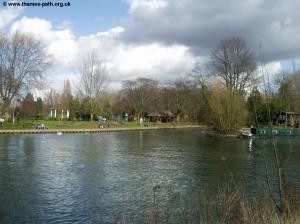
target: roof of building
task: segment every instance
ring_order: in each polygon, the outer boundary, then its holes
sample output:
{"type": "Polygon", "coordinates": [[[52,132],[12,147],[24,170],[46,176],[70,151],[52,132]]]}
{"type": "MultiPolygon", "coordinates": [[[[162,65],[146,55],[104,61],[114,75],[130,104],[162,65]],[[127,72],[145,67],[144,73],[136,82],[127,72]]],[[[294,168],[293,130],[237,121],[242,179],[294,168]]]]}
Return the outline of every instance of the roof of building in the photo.
{"type": "Polygon", "coordinates": [[[152,112],[147,115],[147,117],[166,117],[164,116],[171,117],[175,117],[171,111],[164,111],[160,113],[158,112],[152,112]]]}

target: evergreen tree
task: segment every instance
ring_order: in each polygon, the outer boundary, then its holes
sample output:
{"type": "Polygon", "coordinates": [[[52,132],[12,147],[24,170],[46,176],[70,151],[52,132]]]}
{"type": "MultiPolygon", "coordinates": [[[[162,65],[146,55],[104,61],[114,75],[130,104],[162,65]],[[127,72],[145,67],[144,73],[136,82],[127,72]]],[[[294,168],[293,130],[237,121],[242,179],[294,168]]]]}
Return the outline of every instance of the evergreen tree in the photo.
{"type": "Polygon", "coordinates": [[[21,108],[22,111],[21,112],[23,117],[26,118],[32,118],[32,119],[36,117],[36,108],[33,95],[29,92],[30,93],[27,93],[21,104],[22,105],[21,108]]]}

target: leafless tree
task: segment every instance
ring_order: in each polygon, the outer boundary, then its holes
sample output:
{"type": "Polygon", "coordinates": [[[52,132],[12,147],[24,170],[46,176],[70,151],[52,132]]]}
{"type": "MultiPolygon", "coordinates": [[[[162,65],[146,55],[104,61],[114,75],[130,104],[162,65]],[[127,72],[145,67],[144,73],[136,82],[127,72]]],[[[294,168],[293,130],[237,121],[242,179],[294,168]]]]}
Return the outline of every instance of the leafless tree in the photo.
{"type": "Polygon", "coordinates": [[[255,59],[254,54],[243,39],[239,37],[233,37],[228,39],[222,40],[212,52],[211,55],[211,65],[213,69],[215,74],[221,78],[227,88],[228,88],[232,91],[243,91],[247,86],[254,78],[256,67],[256,63],[255,59]]]}
{"type": "MultiPolygon", "coordinates": [[[[293,74],[291,78],[290,79],[290,98],[286,100],[290,102],[291,106],[290,110],[298,112],[300,112],[300,72],[298,71],[297,73],[293,74]]],[[[287,93],[286,95],[288,95],[287,93]]]]}
{"type": "Polygon", "coordinates": [[[188,79],[191,78],[187,76],[183,78],[179,78],[172,84],[170,89],[169,89],[171,105],[171,110],[176,116],[177,123],[178,122],[180,122],[180,117],[185,116],[191,116],[191,111],[197,107],[198,102],[195,102],[199,96],[200,95],[199,90],[197,87],[197,81],[196,83],[194,79],[188,79]]]}
{"type": "Polygon", "coordinates": [[[45,93],[44,102],[49,108],[47,109],[51,109],[55,107],[59,107],[57,106],[61,103],[59,103],[60,95],[61,94],[57,93],[55,89],[50,89],[49,92],[47,92],[45,93]]]}
{"type": "Polygon", "coordinates": [[[127,103],[128,110],[130,110],[132,114],[135,114],[139,116],[144,116],[146,112],[149,112],[154,109],[150,107],[153,107],[157,90],[158,90],[158,82],[154,80],[145,78],[136,78],[138,79],[132,81],[130,80],[125,81],[122,83],[123,87],[121,92],[121,96],[123,100],[127,103]]]}
{"type": "Polygon", "coordinates": [[[66,110],[70,110],[71,100],[72,102],[72,92],[71,85],[69,79],[66,79],[64,82],[64,84],[63,91],[61,95],[61,99],[62,109],[66,110]]]}
{"type": "Polygon", "coordinates": [[[12,100],[20,94],[25,89],[31,87],[35,84],[40,83],[43,79],[43,74],[50,64],[48,59],[49,58],[46,52],[46,48],[38,41],[27,35],[17,32],[10,34],[0,34],[0,101],[1,113],[7,112],[12,100]]]}
{"type": "Polygon", "coordinates": [[[79,83],[79,92],[83,98],[87,99],[90,115],[91,122],[93,119],[93,117],[96,111],[97,105],[97,100],[100,95],[104,90],[107,79],[106,71],[104,62],[100,60],[96,53],[93,52],[82,58],[78,65],[77,70],[80,76],[79,83]]]}

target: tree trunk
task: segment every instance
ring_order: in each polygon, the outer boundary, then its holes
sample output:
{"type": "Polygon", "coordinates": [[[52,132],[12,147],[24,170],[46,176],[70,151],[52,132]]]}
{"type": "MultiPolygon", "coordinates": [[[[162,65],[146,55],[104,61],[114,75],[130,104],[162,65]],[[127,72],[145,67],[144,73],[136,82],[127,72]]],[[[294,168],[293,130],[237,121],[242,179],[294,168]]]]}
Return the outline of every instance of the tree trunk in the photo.
{"type": "Polygon", "coordinates": [[[180,115],[178,113],[176,116],[176,122],[179,123],[180,121],[180,115]]]}
{"type": "Polygon", "coordinates": [[[92,123],[93,119],[93,113],[91,113],[90,116],[90,120],[92,123]]]}
{"type": "Polygon", "coordinates": [[[8,119],[10,117],[9,113],[9,109],[11,102],[10,100],[6,99],[4,99],[0,109],[1,109],[0,113],[0,117],[3,118],[8,119]]]}

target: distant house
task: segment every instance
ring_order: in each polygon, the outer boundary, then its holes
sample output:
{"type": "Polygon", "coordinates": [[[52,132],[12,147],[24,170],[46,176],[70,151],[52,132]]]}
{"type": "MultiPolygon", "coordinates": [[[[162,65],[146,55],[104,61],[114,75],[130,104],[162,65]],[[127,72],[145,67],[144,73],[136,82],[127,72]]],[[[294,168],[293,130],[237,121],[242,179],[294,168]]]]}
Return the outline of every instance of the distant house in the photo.
{"type": "Polygon", "coordinates": [[[294,112],[281,112],[277,114],[277,125],[284,125],[286,127],[290,126],[291,127],[297,127],[299,126],[300,118],[299,114],[294,112]]]}
{"type": "Polygon", "coordinates": [[[57,118],[61,119],[66,118],[68,119],[70,117],[70,113],[69,110],[66,110],[65,113],[63,109],[62,109],[60,114],[60,110],[58,110],[54,108],[55,109],[51,108],[53,109],[50,109],[49,117],[52,118],[59,119],[57,118]]]}
{"type": "Polygon", "coordinates": [[[164,123],[171,122],[175,121],[176,117],[171,111],[164,111],[160,113],[158,112],[154,112],[150,113],[145,117],[147,118],[149,122],[162,122],[164,123]]]}

